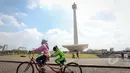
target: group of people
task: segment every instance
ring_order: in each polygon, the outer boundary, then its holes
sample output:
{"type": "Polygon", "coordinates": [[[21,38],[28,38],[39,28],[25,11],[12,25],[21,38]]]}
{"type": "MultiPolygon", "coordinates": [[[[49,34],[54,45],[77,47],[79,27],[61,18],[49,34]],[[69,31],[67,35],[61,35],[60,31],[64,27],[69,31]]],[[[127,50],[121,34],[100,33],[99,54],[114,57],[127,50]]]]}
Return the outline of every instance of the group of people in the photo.
{"type": "Polygon", "coordinates": [[[54,46],[53,49],[53,51],[56,51],[52,54],[51,55],[49,49],[48,45],[47,40],[43,39],[41,43],[41,46],[40,47],[35,49],[31,51],[32,54],[40,52],[44,52],[42,53],[44,54],[36,58],[36,62],[38,63],[39,67],[43,68],[42,67],[44,68],[45,63],[49,58],[50,57],[61,56],[55,60],[56,63],[60,65],[61,69],[63,65],[63,63],[66,59],[65,55],[64,54],[58,47],[59,46],[54,46]]]}

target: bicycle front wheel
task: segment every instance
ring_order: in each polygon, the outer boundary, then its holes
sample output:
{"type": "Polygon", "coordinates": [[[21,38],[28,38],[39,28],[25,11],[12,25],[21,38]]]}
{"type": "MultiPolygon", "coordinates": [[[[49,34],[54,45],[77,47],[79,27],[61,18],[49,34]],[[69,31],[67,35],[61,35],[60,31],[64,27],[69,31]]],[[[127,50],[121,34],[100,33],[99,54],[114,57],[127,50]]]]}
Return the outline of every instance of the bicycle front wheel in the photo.
{"type": "Polygon", "coordinates": [[[32,64],[28,62],[22,62],[22,63],[18,65],[16,72],[17,73],[34,73],[34,68],[32,64]]]}
{"type": "Polygon", "coordinates": [[[63,73],[82,73],[82,68],[81,68],[79,64],[78,66],[78,64],[74,62],[72,62],[68,63],[65,67],[64,66],[63,73]]]}

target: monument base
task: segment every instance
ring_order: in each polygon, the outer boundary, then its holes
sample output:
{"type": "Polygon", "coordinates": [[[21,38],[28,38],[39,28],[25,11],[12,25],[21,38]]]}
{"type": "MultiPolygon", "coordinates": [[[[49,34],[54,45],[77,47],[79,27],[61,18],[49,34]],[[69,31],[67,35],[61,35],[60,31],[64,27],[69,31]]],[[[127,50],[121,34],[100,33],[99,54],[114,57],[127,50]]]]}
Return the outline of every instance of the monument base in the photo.
{"type": "Polygon", "coordinates": [[[84,52],[82,51],[88,48],[88,44],[76,44],[74,45],[62,45],[62,47],[66,48],[71,52],[75,51],[76,50],[82,52],[84,52]]]}

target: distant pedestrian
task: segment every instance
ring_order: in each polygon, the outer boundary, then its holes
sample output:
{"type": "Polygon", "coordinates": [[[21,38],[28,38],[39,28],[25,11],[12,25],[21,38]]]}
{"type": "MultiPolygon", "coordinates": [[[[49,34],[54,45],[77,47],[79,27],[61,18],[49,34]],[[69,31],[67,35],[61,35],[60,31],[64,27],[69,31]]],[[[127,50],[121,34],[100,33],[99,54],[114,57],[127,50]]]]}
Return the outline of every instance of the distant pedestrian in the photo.
{"type": "Polygon", "coordinates": [[[72,52],[72,58],[76,59],[75,58],[75,52],[72,52]]]}
{"type": "Polygon", "coordinates": [[[130,59],[130,52],[128,52],[127,55],[128,57],[126,58],[130,59]]]}
{"type": "Polygon", "coordinates": [[[78,60],[79,58],[79,51],[77,49],[76,53],[78,60]]]}
{"type": "Polygon", "coordinates": [[[31,54],[31,51],[29,49],[28,54],[31,54]]]}
{"type": "Polygon", "coordinates": [[[124,53],[122,51],[121,54],[122,59],[124,59],[124,53]]]}

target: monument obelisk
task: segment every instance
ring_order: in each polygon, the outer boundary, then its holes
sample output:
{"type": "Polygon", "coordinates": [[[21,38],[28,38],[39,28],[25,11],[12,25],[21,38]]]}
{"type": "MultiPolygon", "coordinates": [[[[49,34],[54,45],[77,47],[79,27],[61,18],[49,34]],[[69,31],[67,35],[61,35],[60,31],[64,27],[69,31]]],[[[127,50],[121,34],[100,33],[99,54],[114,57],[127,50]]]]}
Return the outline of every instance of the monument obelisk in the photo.
{"type": "Polygon", "coordinates": [[[73,19],[74,23],[73,21],[74,29],[74,45],[61,45],[65,48],[66,48],[71,52],[73,52],[75,50],[81,51],[81,53],[84,49],[88,48],[88,44],[78,44],[78,34],[77,30],[78,32],[77,28],[77,24],[76,13],[77,5],[75,3],[72,5],[73,13],[73,19]]]}
{"type": "Polygon", "coordinates": [[[76,11],[77,7],[75,3],[72,5],[73,12],[73,16],[74,20],[73,18],[74,22],[74,44],[78,44],[78,37],[77,26],[76,13],[76,11]]]}

